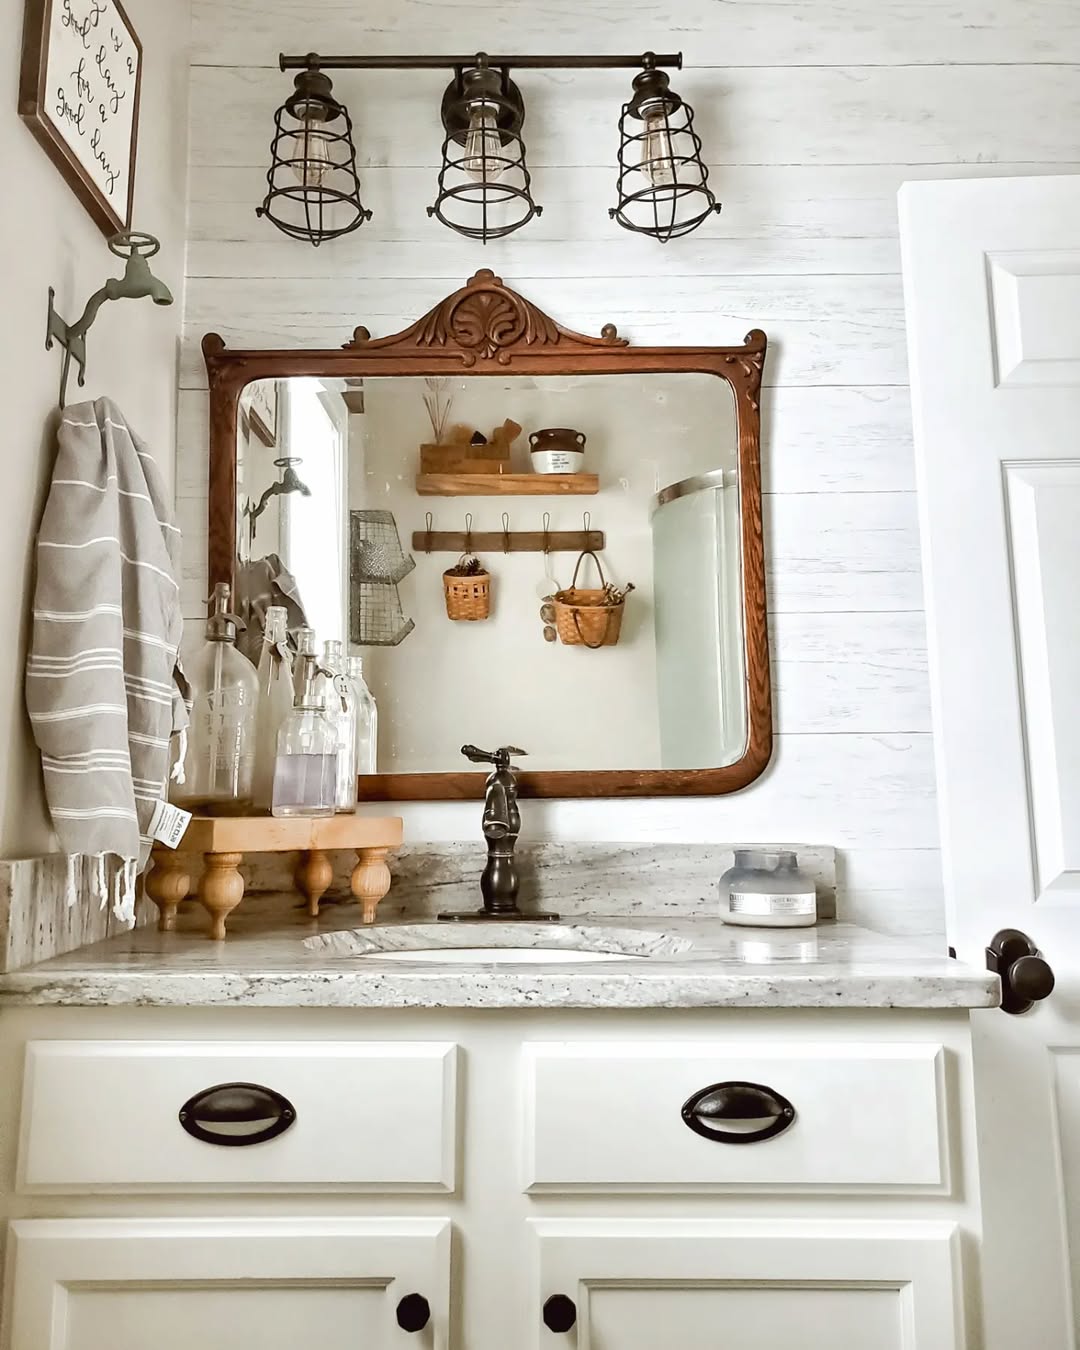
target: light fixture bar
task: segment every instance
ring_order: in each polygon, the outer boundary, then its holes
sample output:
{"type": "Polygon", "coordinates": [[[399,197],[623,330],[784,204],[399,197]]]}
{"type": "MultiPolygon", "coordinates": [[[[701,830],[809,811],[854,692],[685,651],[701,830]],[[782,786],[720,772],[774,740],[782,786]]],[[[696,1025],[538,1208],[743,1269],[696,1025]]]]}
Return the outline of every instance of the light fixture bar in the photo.
{"type": "Polygon", "coordinates": [[[657,54],[649,52],[633,55],[594,55],[590,56],[560,55],[546,56],[513,55],[509,56],[474,53],[459,56],[411,55],[320,55],[314,52],[305,54],[279,54],[279,66],[282,71],[315,68],[323,70],[367,69],[451,69],[475,67],[481,59],[489,66],[495,68],[512,67],[516,69],[605,69],[682,68],[682,53],[657,54]]]}

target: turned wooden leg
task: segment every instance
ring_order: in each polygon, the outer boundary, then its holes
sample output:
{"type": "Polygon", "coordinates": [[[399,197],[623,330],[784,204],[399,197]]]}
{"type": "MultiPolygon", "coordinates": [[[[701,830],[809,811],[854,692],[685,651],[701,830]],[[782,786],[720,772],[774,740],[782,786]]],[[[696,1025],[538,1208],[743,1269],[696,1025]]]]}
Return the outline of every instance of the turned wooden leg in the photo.
{"type": "Polygon", "coordinates": [[[391,875],[386,859],[391,850],[387,848],[365,848],[357,851],[357,863],[351,874],[350,890],[362,907],[362,919],[364,923],[374,923],[378,904],[390,889],[391,875]]]}
{"type": "Polygon", "coordinates": [[[189,896],[191,889],[190,865],[187,858],[169,851],[155,851],[153,855],[153,865],[144,882],[145,892],[157,907],[159,915],[157,927],[159,931],[170,931],[175,928],[178,906],[189,896]]]}
{"type": "Polygon", "coordinates": [[[215,940],[223,940],[226,936],[226,920],[231,912],[239,905],[244,896],[245,884],[239,866],[243,860],[243,854],[239,852],[209,852],[204,855],[205,869],[198,886],[198,899],[210,916],[211,923],[209,936],[215,940]]]}
{"type": "Polygon", "coordinates": [[[302,853],[300,864],[295,874],[296,887],[307,900],[308,912],[312,917],[318,917],[321,898],[329,888],[333,880],[333,868],[326,851],[319,849],[313,849],[302,853]]]}

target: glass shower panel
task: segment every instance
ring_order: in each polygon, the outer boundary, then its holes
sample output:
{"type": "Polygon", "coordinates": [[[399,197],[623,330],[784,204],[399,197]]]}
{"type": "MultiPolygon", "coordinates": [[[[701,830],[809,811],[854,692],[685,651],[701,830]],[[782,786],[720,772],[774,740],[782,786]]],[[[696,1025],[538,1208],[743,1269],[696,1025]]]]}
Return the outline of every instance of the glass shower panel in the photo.
{"type": "Polygon", "coordinates": [[[744,753],[747,737],[747,719],[742,604],[741,548],[737,473],[720,470],[678,483],[656,495],[652,519],[654,586],[654,621],[662,768],[692,768],[721,766],[736,761],[744,753]]]}

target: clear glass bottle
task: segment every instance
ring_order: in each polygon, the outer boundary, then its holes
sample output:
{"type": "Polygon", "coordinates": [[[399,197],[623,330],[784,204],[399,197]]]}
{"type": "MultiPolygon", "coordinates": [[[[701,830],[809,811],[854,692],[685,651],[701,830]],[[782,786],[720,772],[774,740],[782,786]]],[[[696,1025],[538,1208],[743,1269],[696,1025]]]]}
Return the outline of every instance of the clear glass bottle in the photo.
{"type": "Polygon", "coordinates": [[[260,683],[254,666],[235,647],[237,629],[242,621],[230,611],[230,586],[219,582],[214,589],[206,630],[206,642],[189,668],[192,706],[182,781],[174,785],[174,802],[195,814],[239,815],[251,812],[255,745],[255,725],[260,683]]]}
{"type": "Polygon", "coordinates": [[[253,803],[256,810],[267,811],[271,806],[278,736],[281,727],[293,709],[295,697],[292,666],[287,644],[287,610],[283,607],[270,605],[265,612],[263,646],[258,668],[259,698],[256,716],[256,736],[253,784],[253,803]]]}
{"type": "Polygon", "coordinates": [[[299,662],[302,690],[295,700],[294,707],[279,730],[273,784],[271,814],[276,817],[329,817],[335,812],[337,758],[337,728],[327,715],[323,700],[316,695],[317,661],[309,653],[299,662]]]}
{"type": "Polygon", "coordinates": [[[297,655],[294,665],[294,698],[301,696],[304,691],[305,668],[304,663],[305,657],[316,657],[316,636],[314,630],[309,627],[300,627],[297,631],[297,655]]]}
{"type": "Polygon", "coordinates": [[[814,925],[817,918],[816,889],[814,879],[799,869],[796,852],[788,850],[737,849],[734,856],[734,865],[720,878],[721,918],[727,924],[755,927],[805,927],[814,925]]]}
{"type": "Polygon", "coordinates": [[[356,765],[358,774],[373,774],[377,772],[378,716],[376,702],[364,679],[362,657],[353,654],[347,660],[347,673],[356,695],[356,765]]]}
{"type": "Polygon", "coordinates": [[[356,691],[347,677],[341,641],[325,641],[324,648],[320,690],[327,706],[327,714],[336,727],[338,740],[336,806],[337,812],[348,813],[355,811],[357,799],[356,735],[357,707],[356,691]]]}

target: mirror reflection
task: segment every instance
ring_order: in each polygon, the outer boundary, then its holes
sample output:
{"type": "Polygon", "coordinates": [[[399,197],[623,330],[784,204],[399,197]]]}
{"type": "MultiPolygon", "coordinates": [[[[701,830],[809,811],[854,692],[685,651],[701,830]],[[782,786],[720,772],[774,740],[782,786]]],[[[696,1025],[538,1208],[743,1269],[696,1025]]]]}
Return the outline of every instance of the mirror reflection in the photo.
{"type": "Polygon", "coordinates": [[[241,647],[257,660],[266,605],[285,604],[292,635],[304,625],[363,659],[363,675],[379,709],[378,773],[460,772],[462,743],[521,746],[527,770],[713,768],[737,762],[748,742],[735,397],[726,381],[706,373],[512,376],[501,374],[445,377],[292,378],[248,384],[241,395],[237,452],[237,601],[248,627],[241,647]]]}

